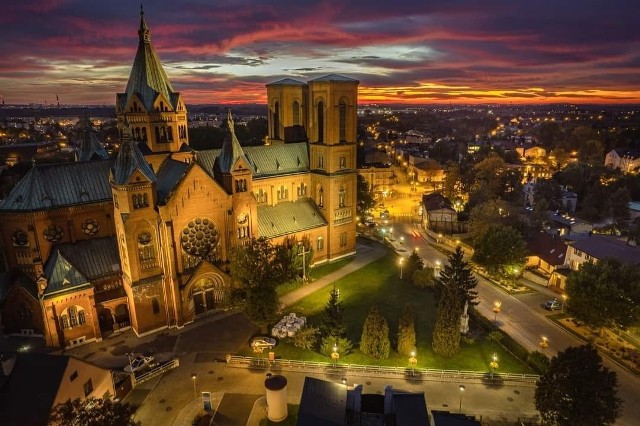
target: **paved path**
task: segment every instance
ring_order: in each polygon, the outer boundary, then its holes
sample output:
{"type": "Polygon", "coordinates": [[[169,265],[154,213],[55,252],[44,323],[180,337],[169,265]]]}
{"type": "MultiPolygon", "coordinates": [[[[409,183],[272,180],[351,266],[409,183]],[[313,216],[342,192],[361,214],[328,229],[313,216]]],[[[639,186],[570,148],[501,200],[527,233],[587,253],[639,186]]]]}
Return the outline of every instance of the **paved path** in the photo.
{"type": "Polygon", "coordinates": [[[281,299],[281,307],[285,308],[293,304],[324,287],[345,276],[384,256],[389,251],[378,243],[362,239],[358,240],[356,257],[353,261],[341,268],[311,283],[305,285],[285,295],[281,299]]]}

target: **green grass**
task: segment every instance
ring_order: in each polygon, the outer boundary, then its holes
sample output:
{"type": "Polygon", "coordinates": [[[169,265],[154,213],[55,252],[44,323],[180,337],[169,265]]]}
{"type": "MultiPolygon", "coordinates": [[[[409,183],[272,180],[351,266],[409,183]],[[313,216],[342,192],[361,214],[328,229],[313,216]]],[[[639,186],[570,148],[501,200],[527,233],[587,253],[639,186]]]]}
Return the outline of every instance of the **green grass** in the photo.
{"type": "MultiPolygon", "coordinates": [[[[335,262],[327,263],[309,269],[308,275],[312,281],[323,277],[345,266],[353,260],[353,256],[348,258],[342,259],[335,262]]],[[[282,284],[277,287],[276,291],[279,297],[281,297],[301,287],[303,282],[299,280],[293,280],[282,284]]]]}
{"type": "MultiPolygon", "coordinates": [[[[496,352],[499,358],[500,372],[531,373],[530,369],[503,349],[498,343],[484,340],[470,344],[462,343],[460,352],[452,358],[447,359],[433,353],[431,349],[431,337],[435,320],[436,305],[432,290],[415,288],[408,280],[399,280],[397,266],[397,256],[390,254],[334,282],[340,291],[340,298],[345,314],[348,330],[348,338],[357,346],[361,335],[363,324],[371,306],[377,305],[389,324],[392,345],[397,329],[397,323],[405,304],[411,304],[414,314],[417,339],[417,351],[418,367],[429,368],[483,371],[488,371],[492,355],[496,352]]],[[[307,317],[310,325],[318,325],[331,288],[327,287],[301,300],[286,310],[307,317]]],[[[381,360],[368,357],[356,349],[351,354],[341,355],[339,363],[397,366],[408,366],[408,357],[393,351],[388,359],[381,360]]],[[[283,340],[275,349],[276,356],[285,359],[293,359],[330,362],[329,358],[315,352],[301,350],[283,340]]],[[[245,355],[252,355],[248,350],[245,355]]]]}

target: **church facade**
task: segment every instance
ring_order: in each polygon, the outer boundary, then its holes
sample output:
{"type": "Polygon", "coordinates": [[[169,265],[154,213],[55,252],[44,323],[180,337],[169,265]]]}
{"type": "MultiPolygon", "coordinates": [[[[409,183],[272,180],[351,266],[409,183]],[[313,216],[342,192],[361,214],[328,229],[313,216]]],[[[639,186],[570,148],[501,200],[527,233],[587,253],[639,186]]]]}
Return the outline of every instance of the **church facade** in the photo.
{"type": "Polygon", "coordinates": [[[286,79],[267,85],[269,120],[268,144],[242,148],[233,131],[233,117],[228,113],[229,133],[221,149],[194,152],[188,145],[187,110],[181,94],[174,91],[151,43],[151,34],[142,14],[139,29],[139,45],[125,92],[116,95],[116,115],[122,143],[116,159],[109,159],[88,125],[84,132],[77,163],[34,166],[5,199],[0,202],[0,229],[8,273],[0,284],[0,321],[4,334],[42,335],[48,347],[68,347],[102,339],[106,335],[131,327],[138,336],[173,327],[181,327],[218,306],[233,280],[228,273],[231,249],[259,236],[278,244],[288,241],[302,241],[313,249],[313,263],[335,260],[355,253],[356,216],[356,133],[357,81],[343,76],[331,75],[305,82],[286,79]]]}

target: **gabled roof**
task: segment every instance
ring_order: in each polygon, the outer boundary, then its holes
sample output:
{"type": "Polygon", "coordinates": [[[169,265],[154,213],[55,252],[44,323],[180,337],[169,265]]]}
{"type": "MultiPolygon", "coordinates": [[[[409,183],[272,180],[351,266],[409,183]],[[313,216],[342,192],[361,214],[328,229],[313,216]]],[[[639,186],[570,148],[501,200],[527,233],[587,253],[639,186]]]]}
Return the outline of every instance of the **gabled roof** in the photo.
{"type": "Polygon", "coordinates": [[[19,271],[14,269],[13,271],[2,273],[0,275],[0,308],[2,305],[6,297],[14,287],[21,287],[35,299],[37,300],[38,298],[37,284],[30,278],[19,271]]]}
{"type": "Polygon", "coordinates": [[[140,100],[148,111],[154,111],[153,105],[159,94],[162,94],[167,101],[176,109],[179,95],[175,93],[156,53],[151,43],[151,35],[144,18],[144,14],[141,10],[140,27],[138,31],[139,37],[139,44],[125,92],[126,93],[118,95],[120,107],[124,108],[131,97],[135,94],[140,100]]]}
{"type": "Polygon", "coordinates": [[[122,136],[122,144],[112,171],[114,183],[118,185],[125,185],[129,183],[136,170],[146,177],[150,182],[154,182],[156,178],[155,174],[141,152],[136,143],[132,138],[130,132],[128,123],[123,127],[122,136]]]}
{"type": "Polygon", "coordinates": [[[230,110],[228,110],[227,119],[227,135],[223,143],[223,145],[219,155],[214,162],[214,170],[224,173],[230,173],[238,160],[243,159],[248,165],[249,163],[241,146],[235,134],[234,122],[230,110]]]}
{"type": "Polygon", "coordinates": [[[342,75],[336,74],[330,74],[321,77],[310,80],[309,82],[327,82],[331,81],[338,82],[350,82],[359,83],[359,81],[342,75]]]}
{"type": "Polygon", "coordinates": [[[79,272],[90,281],[105,276],[115,273],[120,271],[120,260],[116,237],[102,237],[86,240],[82,240],[75,243],[66,243],[57,245],[55,249],[61,253],[65,259],[68,259],[79,272]]]}
{"type": "Polygon", "coordinates": [[[88,279],[74,266],[70,263],[66,256],[62,254],[60,250],[54,249],[45,266],[44,273],[47,280],[47,287],[44,292],[44,296],[65,292],[74,291],[91,286],[88,279]]]}
{"type": "Polygon", "coordinates": [[[570,243],[571,246],[599,260],[606,258],[614,258],[625,264],[634,265],[640,264],[640,247],[632,246],[621,240],[613,236],[601,235],[590,235],[574,241],[570,243]]]}
{"type": "Polygon", "coordinates": [[[260,237],[271,238],[279,236],[307,230],[327,225],[327,223],[315,204],[314,201],[308,198],[304,198],[295,202],[281,202],[274,206],[262,205],[258,206],[258,233],[260,237]]]}
{"type": "Polygon", "coordinates": [[[97,133],[93,130],[85,127],[82,133],[82,138],[79,149],[78,156],[78,161],[88,161],[102,159],[102,160],[110,158],[108,154],[97,137],[97,133]]]}
{"type": "Polygon", "coordinates": [[[164,162],[159,171],[157,176],[156,187],[158,204],[162,205],[166,203],[169,195],[173,190],[189,168],[191,164],[169,158],[164,162]]]}
{"type": "Polygon", "coordinates": [[[69,362],[70,357],[62,355],[51,355],[31,353],[19,353],[17,357],[14,367],[4,386],[0,390],[0,418],[3,425],[47,425],[49,414],[58,392],[69,362]]]}
{"type": "Polygon", "coordinates": [[[640,150],[623,148],[616,148],[612,151],[615,151],[617,153],[619,157],[628,157],[633,159],[640,158],[640,150]]]}
{"type": "Polygon", "coordinates": [[[112,195],[108,180],[109,169],[113,162],[107,160],[90,162],[81,162],[45,165],[35,165],[13,189],[7,197],[0,202],[0,210],[9,211],[34,211],[73,205],[108,201],[112,199],[112,195]]]}
{"type": "Polygon", "coordinates": [[[306,83],[301,81],[289,78],[285,78],[271,83],[269,83],[265,86],[284,85],[289,85],[302,86],[306,85],[306,83]]]}
{"type": "Polygon", "coordinates": [[[566,251],[566,244],[560,237],[549,235],[543,231],[535,235],[531,240],[527,241],[527,250],[528,254],[537,256],[552,266],[563,265],[564,263],[566,251]]]}
{"type": "Polygon", "coordinates": [[[434,210],[445,209],[453,210],[451,201],[439,193],[432,193],[427,195],[423,195],[422,199],[422,203],[426,211],[430,211],[434,210]]]}
{"type": "MultiPolygon", "coordinates": [[[[248,146],[243,148],[246,158],[251,169],[253,178],[258,179],[264,177],[289,174],[309,171],[309,161],[308,146],[306,142],[283,144],[256,146],[248,146]]],[[[213,169],[216,158],[220,155],[221,150],[217,149],[212,150],[198,151],[196,160],[207,173],[213,176],[213,169]]]]}

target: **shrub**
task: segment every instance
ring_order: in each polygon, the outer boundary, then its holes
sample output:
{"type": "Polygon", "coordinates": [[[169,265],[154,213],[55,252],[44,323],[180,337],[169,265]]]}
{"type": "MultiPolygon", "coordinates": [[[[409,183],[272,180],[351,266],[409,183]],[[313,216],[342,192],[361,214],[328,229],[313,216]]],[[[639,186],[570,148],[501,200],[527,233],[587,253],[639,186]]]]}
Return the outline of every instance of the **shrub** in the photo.
{"type": "Polygon", "coordinates": [[[328,357],[330,357],[333,351],[334,345],[337,346],[337,351],[341,356],[349,354],[352,352],[353,346],[352,342],[347,338],[327,336],[322,338],[320,348],[320,353],[328,357]]]}
{"type": "Polygon", "coordinates": [[[434,269],[429,267],[425,267],[424,269],[418,270],[415,271],[412,276],[412,282],[415,287],[422,288],[434,288],[436,281],[434,274],[434,269]]]}
{"type": "Polygon", "coordinates": [[[294,346],[301,349],[306,350],[310,350],[316,347],[317,341],[317,337],[319,332],[318,328],[310,326],[306,326],[298,331],[294,336],[290,339],[294,346]]]}
{"type": "Polygon", "coordinates": [[[491,332],[490,332],[488,336],[488,339],[494,341],[498,343],[504,338],[504,333],[498,330],[496,330],[491,332]]]}

